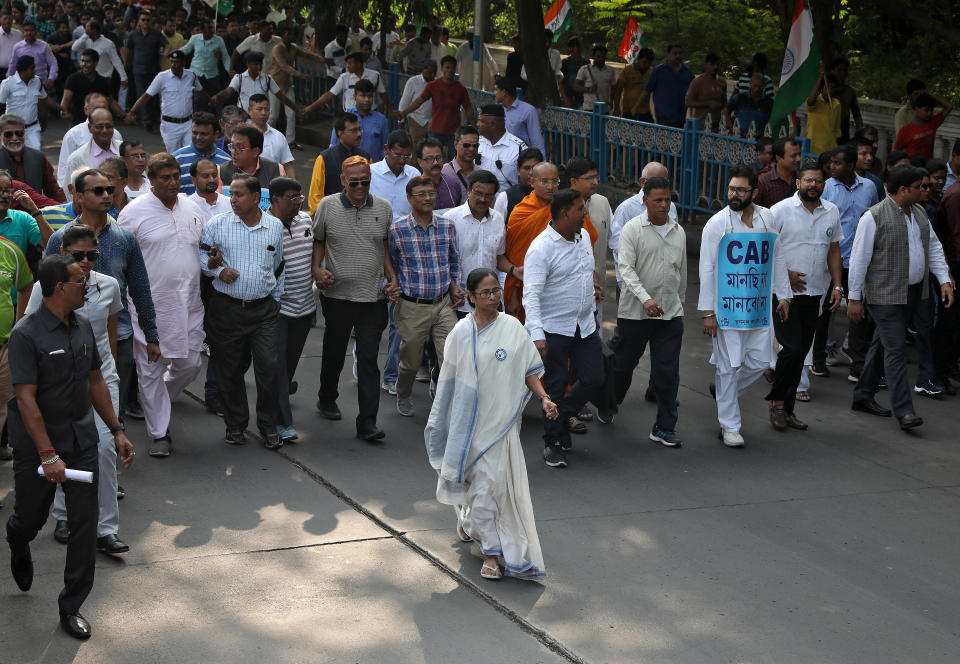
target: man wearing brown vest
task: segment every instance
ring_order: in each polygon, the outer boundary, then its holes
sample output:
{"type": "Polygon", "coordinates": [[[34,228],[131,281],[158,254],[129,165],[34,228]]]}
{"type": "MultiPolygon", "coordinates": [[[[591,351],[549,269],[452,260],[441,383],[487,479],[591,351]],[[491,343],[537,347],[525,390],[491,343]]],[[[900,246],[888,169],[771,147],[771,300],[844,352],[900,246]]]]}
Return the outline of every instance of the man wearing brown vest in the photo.
{"type": "Polygon", "coordinates": [[[911,166],[900,166],[890,171],[886,185],[888,197],[865,212],[858,224],[850,258],[848,308],[848,319],[858,321],[864,316],[864,302],[877,326],[854,395],[852,409],[888,418],[892,412],[878,405],[874,399],[882,374],[887,376],[892,408],[903,430],[910,430],[924,423],[914,412],[906,373],[905,332],[908,321],[916,329],[919,367],[916,385],[919,389],[933,379],[930,351],[933,303],[929,288],[929,273],[933,273],[941,285],[940,295],[947,307],[953,304],[953,288],[941,245],[923,209],[919,204],[923,171],[911,166]]]}

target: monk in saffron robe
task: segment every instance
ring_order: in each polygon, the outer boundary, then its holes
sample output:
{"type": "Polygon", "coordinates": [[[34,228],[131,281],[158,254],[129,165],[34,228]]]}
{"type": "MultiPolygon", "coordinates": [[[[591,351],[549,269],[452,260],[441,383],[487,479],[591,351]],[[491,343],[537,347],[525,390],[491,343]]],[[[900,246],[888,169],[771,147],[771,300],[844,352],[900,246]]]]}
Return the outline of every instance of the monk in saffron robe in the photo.
{"type": "MultiPolygon", "coordinates": [[[[513,266],[505,281],[504,290],[504,300],[506,312],[517,317],[523,323],[524,315],[522,305],[522,267],[527,250],[534,239],[545,230],[551,218],[550,207],[554,192],[559,188],[559,174],[557,166],[549,162],[539,162],[532,170],[530,181],[533,186],[533,191],[518,203],[511,213],[507,226],[506,243],[506,257],[513,266]]],[[[584,225],[593,244],[599,236],[589,217],[585,217],[584,225]]]]}

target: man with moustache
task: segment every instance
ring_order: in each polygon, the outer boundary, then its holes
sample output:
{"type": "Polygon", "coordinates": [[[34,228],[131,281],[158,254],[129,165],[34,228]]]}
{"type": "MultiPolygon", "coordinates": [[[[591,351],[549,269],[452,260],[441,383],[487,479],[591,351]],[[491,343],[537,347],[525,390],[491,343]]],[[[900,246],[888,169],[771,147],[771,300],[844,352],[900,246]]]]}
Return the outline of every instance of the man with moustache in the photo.
{"type": "Polygon", "coordinates": [[[451,186],[442,178],[443,144],[437,139],[429,137],[420,142],[417,146],[416,154],[420,171],[433,182],[436,193],[435,210],[446,210],[458,205],[457,190],[451,186]]]}
{"type": "Polygon", "coordinates": [[[43,84],[35,74],[36,67],[32,56],[22,55],[16,62],[16,73],[0,82],[0,103],[4,112],[18,115],[24,119],[26,132],[25,140],[26,146],[41,150],[41,127],[39,121],[39,103],[43,102],[53,110],[59,111],[59,104],[48,96],[43,84]]]}
{"type": "Polygon", "coordinates": [[[779,233],[777,243],[785,261],[792,292],[790,314],[786,321],[774,316],[773,323],[777,340],[782,347],[778,354],[772,387],[768,395],[770,422],[775,429],[782,430],[788,427],[805,431],[808,426],[795,416],[794,407],[805,358],[811,346],[823,303],[827,302],[831,311],[838,307],[843,297],[842,276],[842,256],[839,244],[844,235],[837,205],[821,198],[825,180],[823,171],[814,164],[799,168],[797,175],[797,191],[793,196],[774,205],[771,209],[774,218],[771,227],[779,233]]]}
{"type": "MultiPolygon", "coordinates": [[[[102,94],[94,92],[86,95],[83,99],[82,111],[77,122],[63,137],[58,159],[57,174],[57,183],[66,191],[70,182],[71,172],[67,172],[67,162],[71,154],[77,149],[88,143],[92,137],[88,122],[90,114],[97,108],[110,108],[114,102],[102,94]]],[[[114,127],[113,138],[118,144],[124,140],[118,130],[114,127]]]]}
{"type": "Polygon", "coordinates": [[[479,134],[476,128],[466,125],[457,130],[454,143],[455,155],[448,163],[444,164],[441,170],[441,174],[443,181],[447,187],[456,192],[457,205],[462,205],[467,200],[468,180],[475,167],[475,162],[479,145],[479,134]]]}
{"type": "Polygon", "coordinates": [[[344,113],[336,118],[333,126],[338,141],[326,149],[315,159],[308,195],[308,206],[311,214],[315,214],[318,204],[323,197],[343,191],[343,185],[340,177],[342,165],[347,158],[353,156],[360,156],[369,160],[369,153],[362,148],[363,129],[358,116],[352,113],[344,113]]]}
{"type": "Polygon", "coordinates": [[[92,111],[87,124],[92,138],[85,144],[74,151],[68,158],[66,172],[71,174],[81,167],[97,168],[107,158],[119,158],[119,142],[114,139],[114,125],[113,116],[107,108],[97,108],[92,111]]]}
{"type": "Polygon", "coordinates": [[[205,221],[209,221],[212,217],[231,210],[229,197],[219,193],[220,183],[217,163],[210,157],[202,156],[190,164],[189,171],[194,190],[187,198],[192,201],[200,208],[205,221]]]}
{"type": "MultiPolygon", "coordinates": [[[[383,159],[383,146],[390,132],[389,123],[385,115],[373,109],[374,91],[374,85],[368,80],[364,79],[357,82],[354,91],[354,104],[348,111],[356,115],[360,122],[362,133],[360,148],[367,153],[373,162],[383,159]]],[[[329,146],[334,146],[339,139],[335,130],[331,130],[329,146]]]]}
{"type": "Polygon", "coordinates": [[[53,166],[42,151],[25,146],[25,130],[23,118],[12,114],[5,114],[0,117],[0,139],[2,143],[0,150],[0,168],[9,172],[15,179],[25,182],[36,191],[58,202],[64,202],[66,198],[62,189],[57,182],[53,166]]]}
{"type": "MultiPolygon", "coordinates": [[[[774,232],[775,219],[769,210],[753,203],[753,198],[757,188],[757,176],[751,166],[732,167],[728,187],[728,205],[708,220],[702,232],[699,269],[700,281],[699,308],[702,312],[703,333],[712,337],[713,353],[710,361],[716,366],[715,386],[710,385],[717,402],[720,438],[727,447],[744,447],[744,440],[740,432],[741,424],[738,396],[758,379],[770,365],[772,358],[770,325],[749,329],[740,329],[719,326],[716,313],[718,281],[717,263],[720,240],[725,233],[753,233],[774,232]]],[[[767,295],[766,307],[759,309],[786,320],[790,310],[791,288],[779,243],[775,241],[772,257],[772,291],[779,300],[775,312],[767,295]]]]}

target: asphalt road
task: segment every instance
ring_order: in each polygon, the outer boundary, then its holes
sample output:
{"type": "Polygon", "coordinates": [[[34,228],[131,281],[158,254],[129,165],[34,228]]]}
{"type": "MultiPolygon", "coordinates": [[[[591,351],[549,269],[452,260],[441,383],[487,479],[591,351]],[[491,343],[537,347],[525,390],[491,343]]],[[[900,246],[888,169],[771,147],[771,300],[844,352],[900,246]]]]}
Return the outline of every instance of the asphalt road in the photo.
{"type": "MultiPolygon", "coordinates": [[[[341,383],[342,422],[323,421],[314,409],[323,323],[308,338],[292,408],[301,441],[273,453],[254,443],[238,448],[223,444],[223,423],[187,393],[176,402],[171,430],[175,454],[161,461],[144,455],[120,477],[128,496],[121,503],[121,536],[132,548],[122,559],[99,556],[96,585],[83,610],[95,628],[92,640],[80,644],[60,632],[55,615],[64,555],[48,523],[33,545],[37,577],[30,593],[19,593],[7,572],[0,572],[0,662],[459,662],[875,663],[956,663],[960,649],[960,532],[956,398],[915,404],[927,423],[914,433],[901,433],[894,422],[850,411],[851,387],[841,370],[828,379],[814,378],[811,403],[797,406],[810,431],[777,433],[767,424],[763,380],[742,396],[746,449],[727,449],[717,439],[716,409],[708,393],[710,344],[697,326],[695,269],[687,295],[688,326],[681,364],[680,419],[681,449],[666,449],[646,439],[656,407],[641,400],[648,369],[644,359],[622,413],[612,425],[591,424],[589,434],[575,437],[569,469],[549,469],[542,463],[539,420],[532,406],[524,416],[522,439],[548,577],[544,583],[480,579],[480,560],[455,538],[452,511],[434,500],[435,475],[426,462],[422,434],[429,405],[425,384],[415,386],[416,418],[399,417],[392,399],[383,392],[379,422],[388,438],[380,445],[354,439],[355,385],[347,367],[341,383]]],[[[0,516],[9,515],[13,498],[9,461],[0,469],[0,516]]],[[[141,423],[133,422],[128,433],[142,452],[149,446],[141,423]]],[[[317,148],[297,156],[304,183],[317,148]]],[[[159,136],[148,136],[148,152],[159,149],[159,136]]],[[[0,564],[6,569],[9,553],[0,546],[0,564]]],[[[63,135],[55,124],[46,138],[63,135]]],[[[607,304],[608,333],[614,311],[607,304]]],[[[203,394],[200,380],[190,390],[203,394]]]]}

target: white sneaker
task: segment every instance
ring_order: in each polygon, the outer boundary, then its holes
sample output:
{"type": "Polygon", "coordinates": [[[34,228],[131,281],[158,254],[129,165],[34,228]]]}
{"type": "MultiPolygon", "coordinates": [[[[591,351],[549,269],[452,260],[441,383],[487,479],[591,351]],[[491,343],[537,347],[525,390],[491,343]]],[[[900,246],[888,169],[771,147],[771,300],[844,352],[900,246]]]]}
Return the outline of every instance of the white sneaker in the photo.
{"type": "Polygon", "coordinates": [[[396,396],[397,392],[396,387],[397,381],[393,380],[394,381],[383,380],[381,384],[381,389],[382,389],[392,396],[396,396]]]}
{"type": "Polygon", "coordinates": [[[412,417],[415,415],[415,411],[411,397],[397,398],[397,411],[403,416],[408,417],[412,417]]]}
{"type": "Polygon", "coordinates": [[[738,431],[728,431],[721,429],[719,436],[725,445],[729,447],[744,447],[745,441],[738,431]]]}

